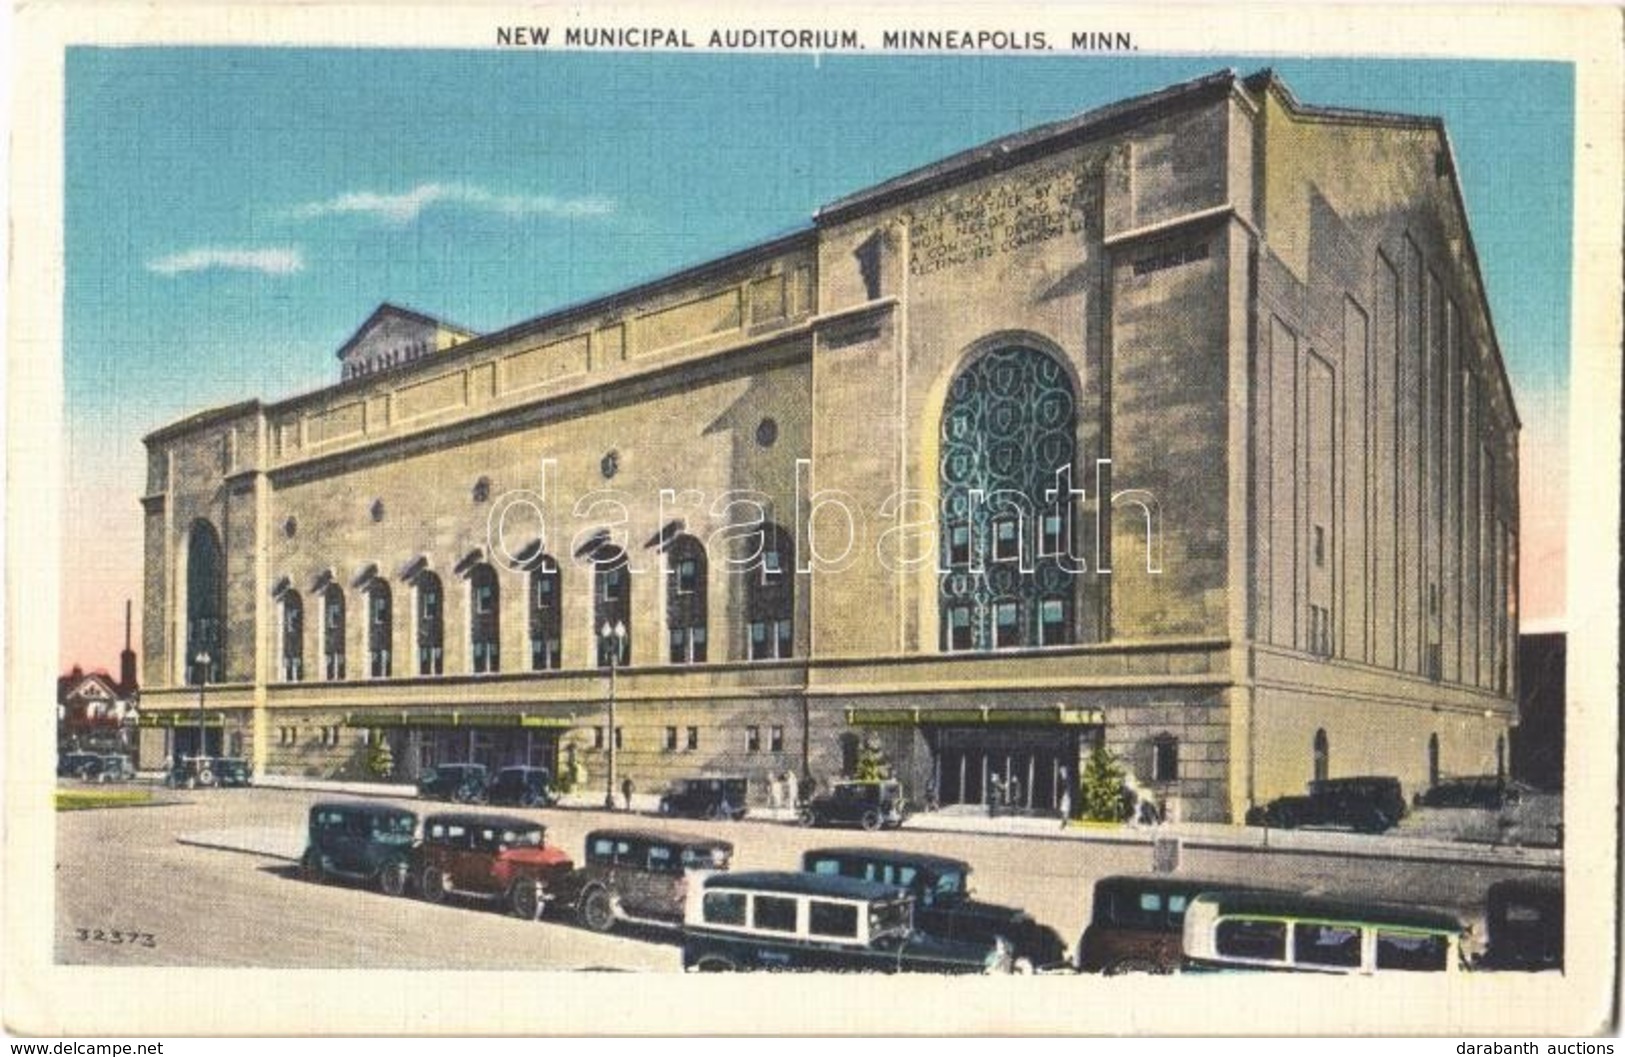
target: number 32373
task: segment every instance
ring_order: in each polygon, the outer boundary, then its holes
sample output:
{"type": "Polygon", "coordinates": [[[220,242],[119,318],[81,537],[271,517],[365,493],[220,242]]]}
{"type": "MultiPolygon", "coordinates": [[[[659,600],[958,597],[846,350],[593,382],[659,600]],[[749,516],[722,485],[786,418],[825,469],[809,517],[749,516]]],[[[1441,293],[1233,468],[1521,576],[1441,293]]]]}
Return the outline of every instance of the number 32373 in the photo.
{"type": "Polygon", "coordinates": [[[154,934],[147,932],[119,930],[79,928],[75,930],[78,941],[85,942],[107,943],[113,945],[131,945],[149,948],[156,948],[157,944],[154,934]]]}

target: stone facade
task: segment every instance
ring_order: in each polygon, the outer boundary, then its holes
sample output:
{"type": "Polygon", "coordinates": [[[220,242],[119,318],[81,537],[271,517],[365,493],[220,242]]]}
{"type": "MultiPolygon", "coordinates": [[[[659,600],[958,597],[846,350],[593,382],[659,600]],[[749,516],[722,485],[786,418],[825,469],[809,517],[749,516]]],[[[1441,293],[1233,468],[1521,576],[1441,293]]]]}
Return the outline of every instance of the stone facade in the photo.
{"type": "Polygon", "coordinates": [[[1242,80],[1227,72],[997,141],[825,206],[810,229],[642,287],[383,366],[300,398],[208,411],[149,435],[144,663],[153,736],[180,737],[196,695],[195,647],[220,620],[208,705],[261,768],[323,775],[364,769],[371,739],[388,739],[402,775],[442,759],[544,763],[601,782],[610,679],[621,733],[616,767],[644,791],[686,774],[800,772],[823,782],[878,753],[912,790],[983,803],[1000,785],[1024,808],[1053,809],[1093,745],[1103,744],[1186,819],[1227,819],[1324,771],[1395,774],[1414,789],[1435,772],[1493,771],[1511,715],[1516,672],[1517,427],[1442,126],[1434,120],[1305,107],[1268,74],[1242,80]],[[990,496],[988,482],[1041,479],[1064,467],[1049,495],[990,496]],[[599,628],[620,618],[629,636],[613,673],[601,665],[599,628]],[[704,547],[698,578],[672,560],[685,536],[704,547]]]}

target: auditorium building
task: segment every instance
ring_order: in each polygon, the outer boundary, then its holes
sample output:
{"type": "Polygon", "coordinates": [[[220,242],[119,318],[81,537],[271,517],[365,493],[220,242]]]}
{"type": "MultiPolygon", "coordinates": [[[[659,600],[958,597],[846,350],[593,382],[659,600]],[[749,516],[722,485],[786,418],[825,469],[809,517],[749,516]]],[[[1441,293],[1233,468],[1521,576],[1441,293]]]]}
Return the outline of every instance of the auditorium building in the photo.
{"type": "Polygon", "coordinates": [[[1031,811],[1055,811],[1093,746],[1105,744],[1140,784],[1185,820],[1226,820],[1320,776],[1396,774],[1411,793],[1439,775],[1503,772],[1517,694],[1518,425],[1447,135],[1439,119],[1306,105],[1269,71],[1246,77],[1225,71],[977,146],[823,206],[805,229],[627,290],[481,334],[385,304],[338,350],[338,381],[300,397],[207,409],[146,436],[143,759],[198,750],[247,755],[261,773],[359,777],[388,752],[398,780],[439,762],[534,763],[604,786],[612,766],[646,793],[680,776],[801,774],[822,784],[878,757],[919,797],[930,783],[945,803],[986,803],[996,789],[1031,811]]]}

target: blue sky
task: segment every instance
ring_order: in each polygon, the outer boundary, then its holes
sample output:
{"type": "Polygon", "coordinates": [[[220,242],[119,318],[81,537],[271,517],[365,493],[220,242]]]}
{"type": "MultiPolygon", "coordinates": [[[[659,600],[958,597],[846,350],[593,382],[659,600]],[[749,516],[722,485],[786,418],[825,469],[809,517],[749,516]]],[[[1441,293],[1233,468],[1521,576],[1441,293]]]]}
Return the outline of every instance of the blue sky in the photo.
{"type": "Polygon", "coordinates": [[[1453,140],[1495,319],[1527,429],[1562,420],[1568,375],[1573,77],[1568,65],[1476,62],[947,56],[867,57],[244,49],[75,49],[67,59],[65,375],[69,430],[64,659],[98,663],[117,654],[89,605],[122,610],[122,598],[138,597],[142,434],[191,411],[254,396],[277,398],[336,380],[335,350],[382,300],[393,301],[484,332],[807,225],[819,204],[993,137],[1232,65],[1245,73],[1272,64],[1303,102],[1443,116],[1453,140]]]}

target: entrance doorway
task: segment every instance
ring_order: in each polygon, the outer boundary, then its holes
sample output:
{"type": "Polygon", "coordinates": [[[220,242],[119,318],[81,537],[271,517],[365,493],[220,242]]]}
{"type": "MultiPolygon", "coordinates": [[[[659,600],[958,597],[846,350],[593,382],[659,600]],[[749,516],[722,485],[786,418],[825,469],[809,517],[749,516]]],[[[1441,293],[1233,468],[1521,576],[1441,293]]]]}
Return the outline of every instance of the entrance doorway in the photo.
{"type": "Polygon", "coordinates": [[[1079,740],[1079,729],[1056,726],[1034,726],[1013,728],[941,727],[926,734],[933,753],[933,775],[940,803],[990,805],[1016,810],[1051,811],[1059,809],[1062,790],[1069,789],[1074,804],[1079,740]]]}

